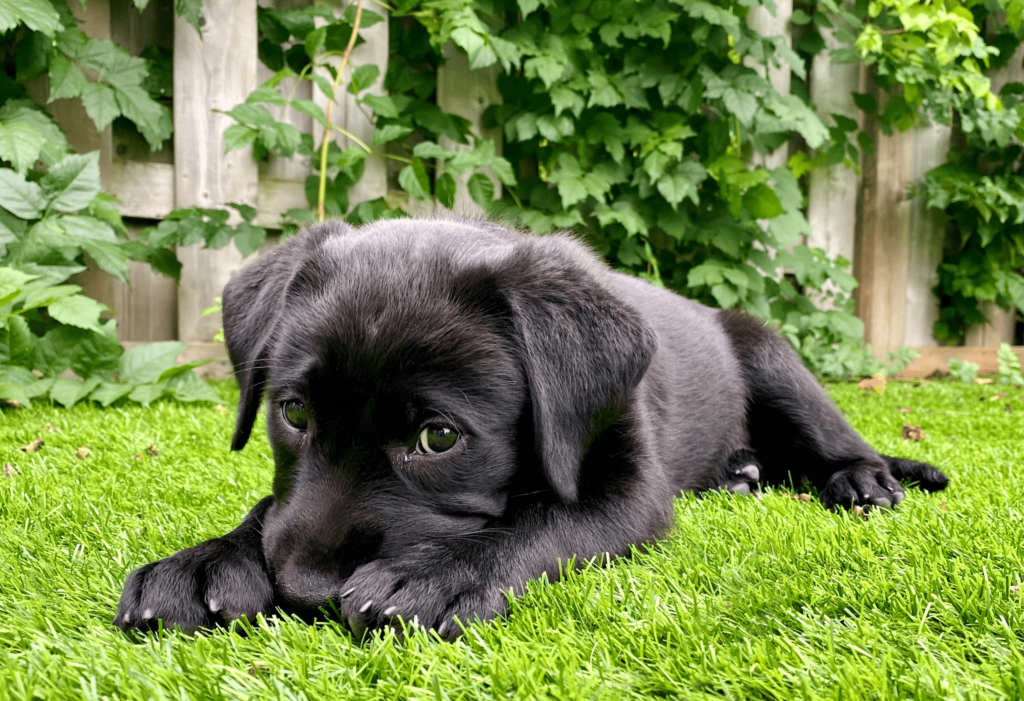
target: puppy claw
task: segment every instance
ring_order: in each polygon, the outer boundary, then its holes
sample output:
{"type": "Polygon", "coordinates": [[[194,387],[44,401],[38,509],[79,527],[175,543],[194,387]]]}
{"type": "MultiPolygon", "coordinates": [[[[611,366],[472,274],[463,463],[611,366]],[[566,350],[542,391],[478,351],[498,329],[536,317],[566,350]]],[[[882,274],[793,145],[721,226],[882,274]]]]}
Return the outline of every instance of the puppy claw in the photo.
{"type": "Polygon", "coordinates": [[[735,471],[735,475],[744,477],[746,479],[752,482],[758,482],[760,475],[758,466],[754,464],[749,464],[744,467],[735,471]]]}
{"type": "Polygon", "coordinates": [[[396,614],[398,610],[396,606],[390,606],[382,612],[385,617],[390,617],[396,614]]]}
{"type": "Polygon", "coordinates": [[[339,598],[343,599],[348,597],[349,596],[355,591],[355,587],[351,587],[340,595],[339,598]]]}
{"type": "Polygon", "coordinates": [[[444,638],[447,634],[449,630],[449,622],[444,620],[436,630],[438,636],[444,638]]]}
{"type": "Polygon", "coordinates": [[[372,599],[367,601],[358,609],[358,613],[363,614],[369,610],[373,603],[372,599]]]}
{"type": "Polygon", "coordinates": [[[749,485],[745,482],[741,482],[732,485],[729,487],[729,491],[734,494],[747,495],[751,494],[751,489],[749,485]]]}
{"type": "Polygon", "coordinates": [[[367,630],[367,626],[362,616],[347,616],[347,624],[354,638],[359,639],[363,638],[367,630]]]}

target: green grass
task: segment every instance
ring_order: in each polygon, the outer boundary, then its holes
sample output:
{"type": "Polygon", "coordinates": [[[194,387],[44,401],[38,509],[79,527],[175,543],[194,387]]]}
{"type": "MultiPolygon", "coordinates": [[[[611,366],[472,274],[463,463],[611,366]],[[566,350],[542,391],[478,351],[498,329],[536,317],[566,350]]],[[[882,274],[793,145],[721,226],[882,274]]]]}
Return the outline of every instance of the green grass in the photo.
{"type": "Polygon", "coordinates": [[[953,482],[946,492],[929,496],[913,489],[898,510],[864,519],[833,513],[775,490],[761,500],[720,495],[679,500],[673,536],[645,555],[571,575],[559,585],[535,584],[500,622],[474,626],[461,641],[449,645],[418,634],[399,644],[389,634],[359,646],[340,627],[274,620],[248,636],[219,631],[192,638],[174,633],[135,644],[110,624],[124,578],[131,569],[232,528],[271,485],[272,459],[263,433],[239,455],[227,451],[234,416],[199,405],[52,408],[44,404],[0,413],[0,462],[12,463],[21,474],[0,481],[0,699],[61,698],[522,698],[733,698],[782,699],[1023,698],[1024,686],[1021,581],[1024,577],[1024,431],[1020,390],[942,382],[919,386],[891,382],[884,397],[843,384],[828,388],[855,427],[881,452],[924,460],[945,468],[953,482]],[[900,440],[903,422],[922,425],[928,437],[920,444],[900,440]],[[31,455],[17,448],[39,436],[46,446],[31,455]],[[83,460],[73,454],[82,445],[93,451],[83,460]],[[989,400],[1001,390],[1013,396],[989,400]]]}

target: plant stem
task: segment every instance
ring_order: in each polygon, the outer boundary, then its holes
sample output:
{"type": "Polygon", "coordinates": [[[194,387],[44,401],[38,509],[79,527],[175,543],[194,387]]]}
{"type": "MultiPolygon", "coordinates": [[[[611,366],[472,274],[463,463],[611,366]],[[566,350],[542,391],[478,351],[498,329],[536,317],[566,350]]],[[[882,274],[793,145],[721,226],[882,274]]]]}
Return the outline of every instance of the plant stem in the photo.
{"type": "Polygon", "coordinates": [[[323,141],[321,146],[319,180],[317,215],[318,221],[323,221],[325,217],[325,207],[328,147],[331,140],[331,125],[336,95],[356,41],[360,25],[363,0],[356,0],[356,10],[350,38],[341,59],[333,82],[331,99],[327,106],[325,117],[328,128],[325,128],[323,141]]]}

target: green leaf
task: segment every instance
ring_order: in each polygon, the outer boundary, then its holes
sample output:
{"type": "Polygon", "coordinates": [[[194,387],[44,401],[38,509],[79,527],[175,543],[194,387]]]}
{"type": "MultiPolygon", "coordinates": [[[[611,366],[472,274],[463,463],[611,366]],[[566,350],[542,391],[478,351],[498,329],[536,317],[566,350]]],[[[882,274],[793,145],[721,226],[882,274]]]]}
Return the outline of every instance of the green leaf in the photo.
{"type": "Polygon", "coordinates": [[[113,89],[104,84],[96,82],[89,82],[82,89],[81,98],[87,114],[93,121],[97,131],[103,131],[116,117],[120,116],[121,112],[113,89]]]}
{"type": "Polygon", "coordinates": [[[23,219],[38,219],[46,209],[46,202],[42,194],[42,190],[37,183],[25,181],[24,176],[10,169],[0,168],[0,205],[15,215],[23,219]]]}
{"type": "Polygon", "coordinates": [[[144,384],[156,382],[162,373],[175,365],[178,355],[186,348],[188,344],[172,341],[145,344],[127,350],[121,357],[120,368],[121,379],[128,382],[139,384],[144,384]]]}
{"type": "Polygon", "coordinates": [[[141,86],[115,86],[115,95],[117,104],[122,114],[134,123],[145,138],[153,151],[159,150],[165,140],[169,138],[173,129],[171,114],[168,109],[151,98],[149,94],[141,86]]]}
{"type": "Polygon", "coordinates": [[[755,219],[771,219],[782,214],[784,210],[776,193],[768,186],[764,184],[759,184],[747,190],[743,197],[743,205],[755,219]]]}
{"type": "Polygon", "coordinates": [[[0,33],[4,33],[17,27],[19,23],[23,23],[30,29],[41,32],[46,35],[52,37],[60,30],[62,26],[59,15],[50,2],[43,0],[0,0],[0,33]]]}
{"type": "Polygon", "coordinates": [[[413,155],[425,159],[442,159],[449,158],[455,155],[455,152],[445,149],[433,142],[427,141],[417,144],[413,149],[413,155]]]}
{"type": "Polygon", "coordinates": [[[494,195],[495,189],[494,184],[487,175],[480,173],[475,173],[469,179],[467,186],[468,191],[473,201],[486,211],[490,211],[493,205],[494,195]]]}
{"type": "Polygon", "coordinates": [[[416,199],[427,199],[430,195],[430,187],[429,178],[423,160],[418,158],[414,158],[413,163],[404,167],[399,173],[398,180],[401,187],[412,197],[416,199]]]}
{"type": "Polygon", "coordinates": [[[158,381],[170,380],[190,371],[208,364],[219,359],[212,357],[174,366],[166,370],[159,376],[158,381]]]}
{"type": "Polygon", "coordinates": [[[94,391],[101,382],[101,378],[94,378],[84,381],[74,379],[60,378],[55,381],[51,387],[49,393],[52,399],[67,408],[71,407],[94,391]]]}
{"type": "Polygon", "coordinates": [[[170,380],[167,389],[180,402],[198,402],[223,403],[222,399],[213,387],[201,379],[193,370],[189,369],[170,380]]]}
{"type": "Polygon", "coordinates": [[[386,124],[376,129],[373,135],[371,142],[373,145],[377,145],[405,137],[413,132],[413,128],[398,124],[386,124]]]}
{"type": "Polygon", "coordinates": [[[34,165],[38,159],[45,140],[44,136],[35,128],[23,123],[12,123],[0,122],[0,160],[5,160],[10,162],[15,171],[23,174],[34,165]]]}
{"type": "Polygon", "coordinates": [[[127,285],[129,284],[128,273],[129,266],[124,251],[120,246],[109,243],[96,241],[83,243],[83,248],[92,258],[101,269],[127,285]]]}
{"type": "Polygon", "coordinates": [[[44,195],[49,202],[49,207],[54,210],[70,212],[84,209],[100,191],[99,150],[86,154],[70,154],[49,169],[40,182],[44,195]]]}
{"type": "Polygon", "coordinates": [[[46,306],[59,299],[73,295],[81,292],[82,288],[77,285],[37,286],[33,284],[30,288],[25,290],[24,295],[21,300],[22,306],[22,311],[33,309],[46,306]]]}
{"type": "Polygon", "coordinates": [[[105,408],[109,406],[119,399],[133,391],[136,385],[124,383],[101,382],[89,396],[90,399],[99,403],[105,408]]]}
{"type": "Polygon", "coordinates": [[[134,387],[128,396],[129,400],[139,403],[147,407],[154,401],[162,396],[167,388],[168,381],[156,383],[144,384],[134,387]]]}
{"type": "Polygon", "coordinates": [[[739,296],[733,288],[723,283],[711,286],[711,292],[720,308],[727,309],[735,305],[739,300],[739,296]]]}
{"type": "Polygon", "coordinates": [[[75,330],[76,337],[69,360],[70,369],[81,377],[96,377],[108,378],[119,369],[119,361],[123,351],[118,338],[116,320],[110,319],[102,324],[100,333],[82,332],[75,330]]]}
{"type": "Polygon", "coordinates": [[[26,320],[21,316],[13,316],[8,318],[6,328],[0,328],[0,364],[11,365],[16,365],[27,367],[31,366],[36,337],[31,331],[26,320]]]}
{"type": "Polygon", "coordinates": [[[38,130],[43,136],[44,142],[40,152],[40,159],[48,166],[61,159],[68,150],[67,142],[63,132],[43,110],[28,100],[11,99],[0,106],[0,121],[9,124],[24,124],[38,130]]]}
{"type": "Polygon", "coordinates": [[[446,172],[436,179],[435,186],[435,193],[440,203],[445,207],[453,210],[456,196],[456,183],[452,175],[446,172]]]}
{"type": "Polygon", "coordinates": [[[254,143],[259,133],[256,129],[240,124],[235,124],[228,127],[224,133],[225,153],[238,149],[250,146],[254,143]]]}
{"type": "Polygon", "coordinates": [[[297,111],[307,115],[323,126],[326,126],[326,118],[322,108],[311,100],[294,100],[289,104],[297,111]]]}
{"type": "MultiPolygon", "coordinates": [[[[0,381],[0,399],[18,401],[23,407],[31,407],[31,402],[23,386],[7,381],[0,381]]],[[[3,12],[2,4],[5,0],[0,0],[0,26],[2,26],[3,18],[2,12],[3,12]]]]}
{"type": "Polygon", "coordinates": [[[877,110],[878,106],[876,98],[872,95],[868,94],[853,92],[851,95],[856,106],[861,110],[869,114],[874,114],[877,110]]]}
{"type": "Polygon", "coordinates": [[[98,323],[100,313],[109,310],[106,306],[90,298],[80,295],[74,295],[59,299],[47,307],[50,316],[59,322],[80,328],[99,332],[100,328],[98,323]]]}
{"type": "Polygon", "coordinates": [[[267,233],[265,229],[261,227],[253,225],[247,222],[242,222],[235,228],[234,241],[237,248],[244,258],[256,252],[262,246],[266,239],[267,233]]]}
{"type": "Polygon", "coordinates": [[[377,81],[380,72],[378,67],[373,64],[368,64],[357,67],[352,73],[348,91],[353,94],[357,94],[370,87],[377,81]]]}
{"type": "Polygon", "coordinates": [[[279,91],[271,87],[263,86],[250,93],[246,99],[246,103],[253,103],[262,102],[282,106],[286,104],[286,99],[279,91]]]}
{"type": "Polygon", "coordinates": [[[87,82],[84,74],[75,64],[68,60],[61,53],[54,53],[49,65],[49,72],[50,90],[48,102],[60,99],[78,97],[81,93],[87,82]]]}
{"type": "Polygon", "coordinates": [[[175,10],[177,15],[187,21],[201,37],[202,31],[200,26],[201,6],[202,0],[176,0],[175,10]]]}
{"type": "Polygon", "coordinates": [[[243,203],[228,203],[228,206],[236,209],[245,222],[250,223],[254,220],[258,213],[254,207],[243,203]]]}
{"type": "Polygon", "coordinates": [[[86,216],[66,215],[56,219],[57,223],[72,237],[79,242],[100,242],[112,244],[118,243],[118,238],[110,225],[103,221],[94,217],[86,216]]]}

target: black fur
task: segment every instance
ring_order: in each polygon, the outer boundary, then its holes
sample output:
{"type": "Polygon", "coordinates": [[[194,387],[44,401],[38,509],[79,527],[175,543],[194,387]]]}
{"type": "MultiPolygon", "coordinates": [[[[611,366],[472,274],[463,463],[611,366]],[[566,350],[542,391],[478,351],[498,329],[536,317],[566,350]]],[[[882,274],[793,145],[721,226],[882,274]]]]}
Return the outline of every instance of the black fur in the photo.
{"type": "Polygon", "coordinates": [[[381,627],[398,615],[450,637],[460,633],[455,622],[495,616],[506,610],[506,595],[543,573],[556,579],[562,561],[623,554],[671,527],[673,499],[681,490],[755,492],[764,484],[812,480],[826,506],[894,506],[905,496],[897,476],[940,490],[947,478],[932,466],[878,455],[851,429],[787,343],[745,314],[713,310],[604,267],[586,248],[567,236],[530,237],[487,223],[457,220],[390,220],[353,230],[338,221],[317,226],[241,270],[224,291],[224,329],[241,394],[233,450],[244,448],[264,395],[276,469],[272,495],[260,502],[237,530],[132,572],[126,584],[114,623],[125,629],[152,629],[158,620],[190,630],[281,609],[307,617],[338,611],[355,632],[381,627]],[[416,439],[427,424],[457,428],[461,437],[447,453],[419,454],[416,439]],[[284,420],[283,405],[301,401],[308,411],[308,426],[300,431],[284,420]]]}

